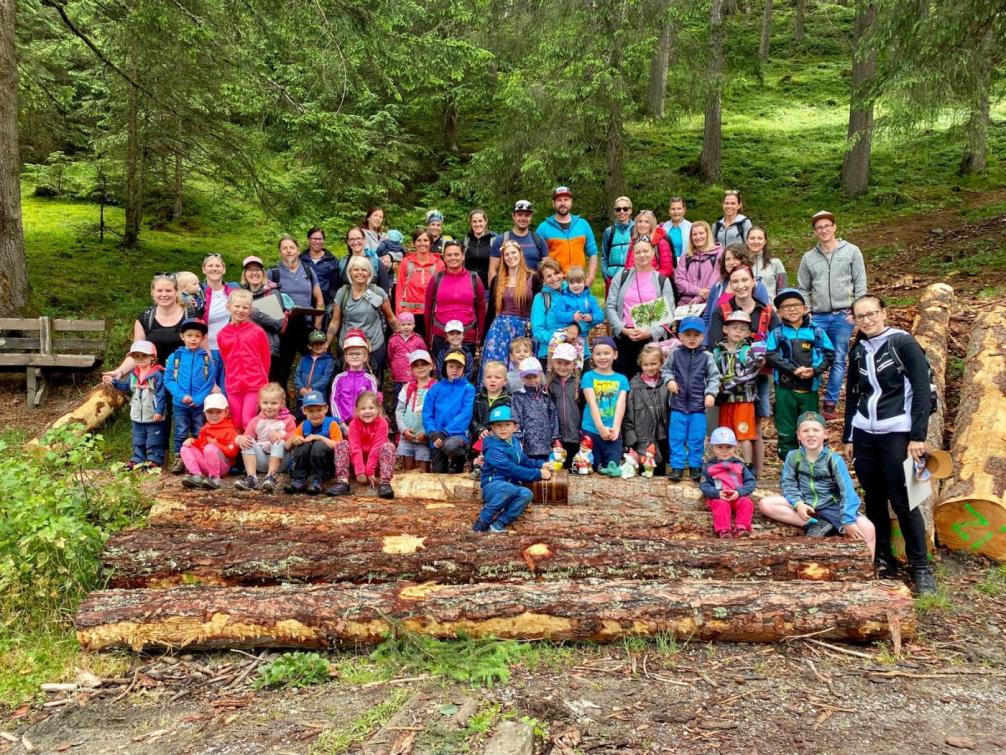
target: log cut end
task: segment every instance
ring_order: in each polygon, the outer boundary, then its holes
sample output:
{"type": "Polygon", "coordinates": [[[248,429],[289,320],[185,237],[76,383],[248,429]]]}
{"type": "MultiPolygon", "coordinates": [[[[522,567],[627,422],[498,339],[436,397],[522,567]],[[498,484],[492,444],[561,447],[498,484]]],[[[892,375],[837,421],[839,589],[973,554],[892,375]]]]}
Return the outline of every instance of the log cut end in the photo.
{"type": "Polygon", "coordinates": [[[971,497],[946,500],[942,502],[935,512],[937,532],[941,543],[949,548],[987,557],[997,562],[1006,562],[1006,508],[1001,500],[971,497]]]}

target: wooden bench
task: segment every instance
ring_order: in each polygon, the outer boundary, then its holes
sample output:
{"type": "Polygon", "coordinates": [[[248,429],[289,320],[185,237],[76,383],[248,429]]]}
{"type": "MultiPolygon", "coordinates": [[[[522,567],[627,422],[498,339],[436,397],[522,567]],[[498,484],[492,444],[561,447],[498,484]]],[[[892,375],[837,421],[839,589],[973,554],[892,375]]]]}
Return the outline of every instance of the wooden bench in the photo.
{"type": "Polygon", "coordinates": [[[44,400],[48,391],[47,370],[91,369],[102,361],[105,351],[105,322],[101,320],[76,320],[41,317],[37,318],[0,318],[0,369],[25,369],[27,376],[27,406],[36,409],[44,400]]]}

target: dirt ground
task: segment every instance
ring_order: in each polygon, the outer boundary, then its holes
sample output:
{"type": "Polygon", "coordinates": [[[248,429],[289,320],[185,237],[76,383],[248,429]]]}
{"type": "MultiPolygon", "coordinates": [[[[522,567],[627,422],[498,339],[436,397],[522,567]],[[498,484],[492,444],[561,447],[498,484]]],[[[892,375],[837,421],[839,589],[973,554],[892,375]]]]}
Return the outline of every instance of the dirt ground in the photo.
{"type": "MultiPolygon", "coordinates": [[[[0,720],[0,727],[17,740],[0,739],[0,752],[143,753],[232,753],[344,751],[320,746],[322,731],[336,729],[356,731],[346,751],[377,753],[481,753],[497,722],[505,718],[525,719],[536,731],[536,753],[861,753],[1006,753],[1006,584],[990,590],[989,563],[941,550],[937,572],[947,600],[920,612],[920,636],[910,642],[861,647],[826,644],[809,637],[774,645],[624,643],[610,646],[580,646],[533,670],[517,665],[508,684],[480,690],[428,678],[352,684],[337,678],[321,687],[253,692],[255,657],[237,653],[131,657],[130,667],[97,691],[50,693],[51,707],[23,706],[0,720]],[[469,700],[486,726],[461,728],[452,715],[469,700]],[[367,726],[376,711],[398,712],[387,726],[367,726]]],[[[969,245],[1006,235],[1006,217],[965,225],[955,210],[913,219],[857,235],[887,245],[901,240],[905,246],[884,269],[877,289],[893,296],[908,296],[936,279],[910,271],[917,255],[932,253],[933,244],[954,246],[954,255],[967,254],[969,245]]],[[[5,424],[36,432],[81,397],[87,381],[59,383],[43,410],[23,410],[23,383],[15,376],[0,377],[0,416],[5,424]]],[[[978,309],[990,305],[976,294],[1000,281],[987,275],[949,279],[960,295],[952,323],[951,357],[964,355],[969,326],[978,309]]],[[[896,323],[909,325],[913,311],[909,307],[894,313],[896,323]]],[[[952,413],[958,388],[950,380],[948,406],[952,413]]]]}

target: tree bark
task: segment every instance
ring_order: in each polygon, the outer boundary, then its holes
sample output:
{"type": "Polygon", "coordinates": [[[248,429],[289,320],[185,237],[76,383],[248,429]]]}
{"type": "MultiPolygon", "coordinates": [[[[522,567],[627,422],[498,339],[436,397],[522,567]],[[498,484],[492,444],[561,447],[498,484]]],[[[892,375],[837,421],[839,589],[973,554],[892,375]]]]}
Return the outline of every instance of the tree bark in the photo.
{"type": "Polygon", "coordinates": [[[134,249],[138,244],[142,216],[143,194],[143,178],[141,134],[139,109],[140,105],[140,94],[131,83],[127,85],[127,134],[125,212],[125,225],[123,237],[123,246],[127,249],[134,249]]]}
{"type": "Polygon", "coordinates": [[[722,128],[722,99],[724,55],[722,0],[712,0],[710,15],[710,57],[708,91],[704,117],[703,145],[699,160],[701,178],[707,183],[717,183],[721,176],[722,128]]]}
{"type": "Polygon", "coordinates": [[[1006,419],[1006,362],[1003,345],[1006,341],[1006,308],[1001,307],[983,314],[976,320],[968,350],[957,415],[952,450],[956,474],[942,492],[941,500],[935,512],[936,528],[940,543],[950,548],[980,554],[999,562],[1006,561],[1006,437],[1003,430],[1006,419]]]}
{"type": "Polygon", "coordinates": [[[778,642],[795,635],[813,634],[821,639],[860,642],[888,639],[896,625],[903,639],[913,638],[916,628],[914,606],[908,587],[891,582],[807,582],[794,591],[792,582],[724,582],[709,580],[685,580],[673,583],[627,580],[591,580],[579,582],[450,585],[399,583],[380,585],[337,585],[217,588],[205,587],[93,592],[81,605],[75,620],[78,641],[87,652],[118,646],[137,650],[159,647],[280,647],[325,648],[334,645],[378,644],[392,631],[407,631],[446,639],[461,636],[540,640],[613,642],[628,636],[668,634],[685,641],[778,642]]]}
{"type": "Polygon", "coordinates": [[[15,0],[0,0],[0,317],[14,317],[20,315],[26,303],[29,285],[23,232],[19,177],[21,165],[18,143],[17,114],[18,82],[15,37],[15,0]]]}
{"type": "Polygon", "coordinates": [[[77,434],[82,435],[100,427],[120,408],[128,402],[128,397],[111,385],[100,384],[89,392],[79,405],[47,425],[36,438],[28,442],[25,447],[44,449],[41,439],[49,430],[69,425],[76,425],[77,434]]]}
{"type": "Polygon", "coordinates": [[[863,41],[875,19],[877,6],[870,0],[857,0],[857,7],[852,45],[853,58],[849,124],[847,133],[848,149],[844,157],[840,180],[844,193],[849,196],[858,196],[866,192],[869,184],[873,118],[873,98],[870,89],[876,70],[876,52],[874,47],[864,52],[863,41]]]}
{"type": "Polygon", "coordinates": [[[606,206],[610,206],[616,197],[625,194],[623,101],[628,84],[622,74],[623,51],[626,17],[625,0],[609,0],[604,27],[609,46],[607,65],[610,91],[608,93],[608,120],[606,130],[606,178],[605,182],[606,206]]]}
{"type": "Polygon", "coordinates": [[[669,12],[665,9],[664,20],[654,53],[651,61],[647,94],[647,107],[650,114],[655,118],[663,118],[665,114],[667,81],[670,62],[674,24],[667,16],[669,12]]]}
{"type": "Polygon", "coordinates": [[[759,51],[759,59],[766,63],[769,59],[772,17],[772,0],[764,0],[759,51]]]}
{"type": "Polygon", "coordinates": [[[795,21],[794,38],[796,42],[801,43],[805,40],[805,24],[804,24],[806,0],[796,0],[795,5],[795,21]]]}
{"type": "Polygon", "coordinates": [[[174,202],[172,210],[172,219],[176,220],[182,215],[183,209],[183,159],[180,151],[175,151],[174,156],[174,179],[173,184],[174,202]]]}

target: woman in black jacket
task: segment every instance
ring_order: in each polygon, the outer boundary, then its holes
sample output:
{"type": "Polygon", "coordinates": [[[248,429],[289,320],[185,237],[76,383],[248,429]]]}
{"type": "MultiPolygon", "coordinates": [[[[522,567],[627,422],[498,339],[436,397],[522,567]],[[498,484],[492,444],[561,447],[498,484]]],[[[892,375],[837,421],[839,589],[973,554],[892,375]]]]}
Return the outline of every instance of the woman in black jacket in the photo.
{"type": "Polygon", "coordinates": [[[891,553],[888,502],[896,514],[904,537],[907,558],[918,594],[933,594],[936,590],[935,578],[928,557],[925,524],[921,509],[910,509],[903,464],[910,455],[915,462],[923,458],[931,406],[929,367],[923,350],[909,333],[887,326],[884,302],[879,297],[868,294],[857,298],[852,309],[859,333],[850,354],[847,376],[844,438],[846,458],[853,459],[856,473],[865,493],[866,514],[877,529],[876,566],[879,577],[894,577],[898,565],[891,553]]]}

